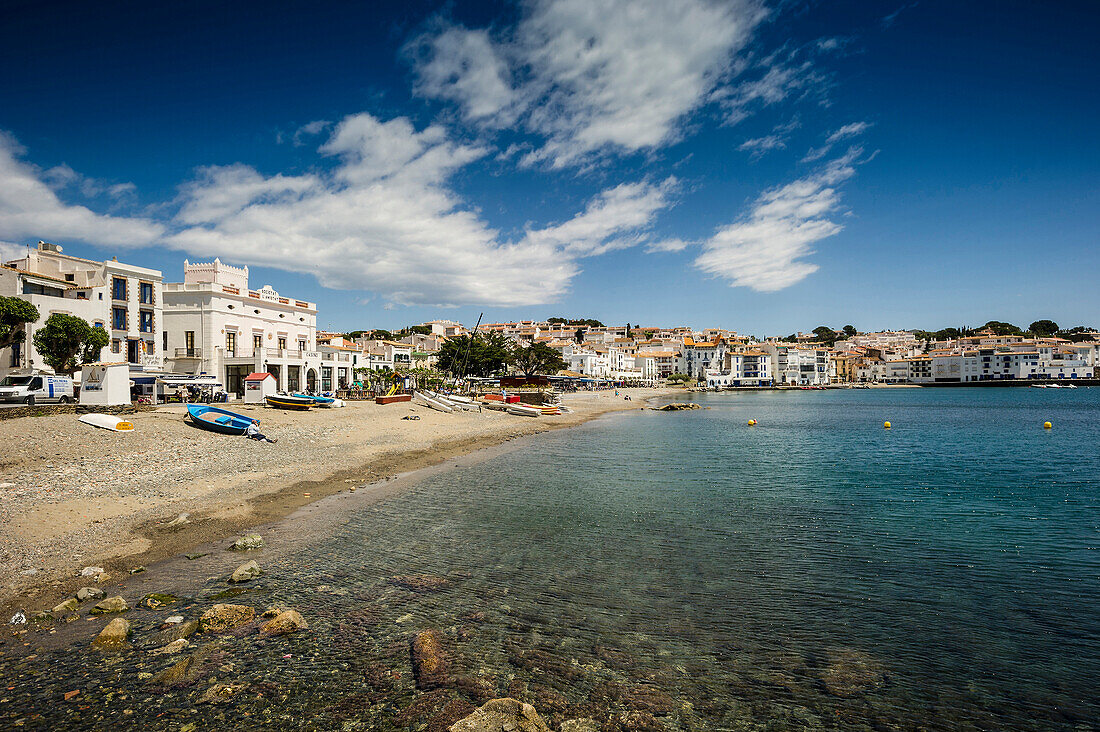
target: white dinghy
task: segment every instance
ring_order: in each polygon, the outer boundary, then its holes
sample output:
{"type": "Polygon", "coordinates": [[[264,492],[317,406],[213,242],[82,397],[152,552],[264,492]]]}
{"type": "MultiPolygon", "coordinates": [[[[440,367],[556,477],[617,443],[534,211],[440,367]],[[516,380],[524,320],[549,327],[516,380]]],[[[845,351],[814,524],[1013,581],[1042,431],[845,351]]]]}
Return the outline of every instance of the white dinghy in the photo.
{"type": "Polygon", "coordinates": [[[90,413],[79,417],[80,422],[96,427],[118,432],[125,432],[132,431],[134,427],[133,423],[118,417],[106,414],[96,413],[90,413]]]}

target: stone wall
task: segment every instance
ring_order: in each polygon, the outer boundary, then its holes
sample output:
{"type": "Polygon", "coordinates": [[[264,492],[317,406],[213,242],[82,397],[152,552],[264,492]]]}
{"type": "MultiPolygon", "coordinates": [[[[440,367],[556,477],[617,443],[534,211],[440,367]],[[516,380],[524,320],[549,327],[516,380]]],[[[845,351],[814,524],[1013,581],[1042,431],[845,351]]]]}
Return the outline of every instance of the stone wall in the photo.
{"type": "Polygon", "coordinates": [[[110,406],[98,406],[74,404],[41,404],[32,406],[23,406],[0,409],[0,420],[28,417],[48,416],[58,414],[75,414],[102,413],[114,415],[132,414],[139,411],[152,411],[156,408],[151,405],[137,405],[133,404],[110,406]]]}

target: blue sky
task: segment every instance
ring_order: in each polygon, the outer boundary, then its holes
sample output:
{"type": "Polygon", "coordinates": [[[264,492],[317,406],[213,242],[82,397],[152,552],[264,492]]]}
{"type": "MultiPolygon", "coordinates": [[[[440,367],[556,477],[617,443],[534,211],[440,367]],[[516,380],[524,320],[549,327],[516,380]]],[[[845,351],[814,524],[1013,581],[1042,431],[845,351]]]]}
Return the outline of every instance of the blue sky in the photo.
{"type": "Polygon", "coordinates": [[[269,283],[285,294],[318,301],[321,328],[395,327],[441,316],[468,322],[566,315],[645,324],[721,326],[759,335],[851,323],[862,329],[978,324],[990,319],[1100,325],[1100,300],[1093,294],[1100,267],[1100,152],[1095,131],[1100,105],[1100,61],[1093,36],[1100,14],[1095,3],[778,2],[689,0],[532,0],[526,3],[406,2],[388,10],[363,3],[7,4],[0,32],[0,254],[46,238],[71,253],[159,267],[169,281],[181,279],[184,257],[249,264],[254,288],[269,283]]]}

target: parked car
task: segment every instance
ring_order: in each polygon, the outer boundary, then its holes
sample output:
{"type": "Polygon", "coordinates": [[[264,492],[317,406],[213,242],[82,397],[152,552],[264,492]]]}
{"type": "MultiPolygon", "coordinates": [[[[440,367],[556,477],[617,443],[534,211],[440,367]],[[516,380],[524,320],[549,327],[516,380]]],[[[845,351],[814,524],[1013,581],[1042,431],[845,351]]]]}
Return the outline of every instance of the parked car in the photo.
{"type": "Polygon", "coordinates": [[[74,383],[71,377],[37,374],[35,375],[9,375],[0,382],[0,402],[33,404],[40,403],[53,402],[65,404],[74,401],[74,383]]]}

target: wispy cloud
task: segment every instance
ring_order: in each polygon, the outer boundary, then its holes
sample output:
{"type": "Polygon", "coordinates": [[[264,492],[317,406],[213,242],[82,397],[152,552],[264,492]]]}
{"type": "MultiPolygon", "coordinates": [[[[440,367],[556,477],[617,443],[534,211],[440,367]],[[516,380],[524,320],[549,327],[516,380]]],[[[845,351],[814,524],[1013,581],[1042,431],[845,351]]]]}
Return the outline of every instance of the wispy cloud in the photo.
{"type": "Polygon", "coordinates": [[[802,159],[802,162],[814,162],[824,157],[828,154],[835,144],[843,140],[857,136],[861,134],[870,128],[871,124],[863,121],[846,124],[829,135],[823,145],[819,147],[810,149],[802,159]]]}
{"type": "Polygon", "coordinates": [[[840,196],[835,186],[853,176],[861,154],[861,148],[852,148],[844,156],[832,161],[814,174],[764,192],[741,220],[721,228],[703,244],[703,253],[694,261],[697,267],[707,273],[727,279],[732,286],[745,286],[757,291],[770,292],[786,288],[802,280],[817,270],[818,266],[803,259],[813,253],[813,244],[840,232],[843,227],[830,218],[840,208],[840,196]]]}
{"type": "MultiPolygon", "coordinates": [[[[73,185],[79,186],[92,179],[86,179],[65,166],[59,166],[44,172],[21,158],[26,152],[10,135],[0,133],[0,236],[9,239],[69,239],[116,246],[142,246],[156,241],[165,231],[164,226],[146,218],[99,214],[82,205],[67,204],[58,196],[58,190],[73,185]]],[[[98,183],[91,190],[97,195],[101,191],[98,183]]],[[[119,194],[131,190],[125,183],[119,194]]]]}
{"type": "Polygon", "coordinates": [[[905,11],[917,7],[919,3],[915,2],[914,3],[903,5],[893,12],[883,17],[881,24],[883,28],[888,28],[892,26],[900,15],[905,11]]]}
{"type": "Polygon", "coordinates": [[[734,0],[717,4],[708,0],[682,0],[674,4],[659,0],[533,0],[517,26],[496,43],[483,31],[453,26],[415,43],[417,90],[425,96],[457,102],[466,121],[497,127],[520,119],[524,129],[541,137],[544,143],[521,159],[526,165],[547,164],[555,168],[586,162],[591,156],[607,151],[629,153],[658,147],[676,139],[687,116],[707,102],[711,92],[725,77],[767,13],[757,0],[734,0]]]}

